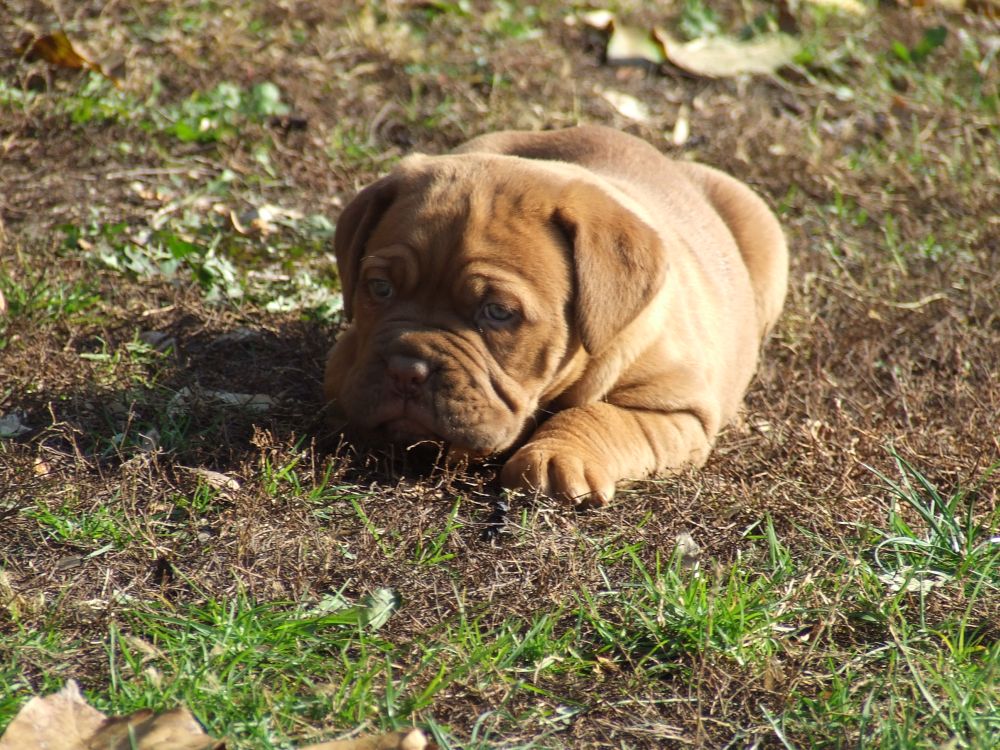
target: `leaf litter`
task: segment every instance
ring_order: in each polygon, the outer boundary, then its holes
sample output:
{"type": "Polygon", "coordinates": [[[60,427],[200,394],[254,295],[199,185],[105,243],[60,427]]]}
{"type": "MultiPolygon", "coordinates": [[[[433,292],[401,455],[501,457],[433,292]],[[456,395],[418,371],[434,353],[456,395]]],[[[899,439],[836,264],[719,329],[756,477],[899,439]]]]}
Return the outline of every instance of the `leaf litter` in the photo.
{"type": "Polygon", "coordinates": [[[92,60],[77,49],[64,31],[58,30],[49,34],[29,35],[15,48],[15,53],[29,61],[42,60],[58,67],[76,70],[87,70],[95,72],[111,81],[115,86],[120,88],[121,80],[106,72],[100,64],[92,60]]]}
{"type": "Polygon", "coordinates": [[[802,47],[800,42],[790,35],[780,32],[767,32],[755,35],[747,40],[728,35],[718,34],[704,35],[685,43],[660,26],[644,29],[619,23],[612,13],[605,11],[584,14],[580,19],[587,25],[608,33],[605,55],[607,63],[613,65],[643,64],[658,65],[667,62],[693,75],[711,78],[723,78],[749,74],[770,75],[780,68],[791,63],[802,47]]]}
{"type": "MultiPolygon", "coordinates": [[[[190,711],[182,706],[158,714],[144,708],[126,716],[109,717],[88,704],[75,681],[69,680],[60,691],[44,697],[34,696],[23,706],[0,737],[0,750],[165,750],[223,750],[227,745],[226,741],[208,735],[190,711]]],[[[302,746],[301,750],[430,750],[434,747],[419,728],[302,746]]]]}

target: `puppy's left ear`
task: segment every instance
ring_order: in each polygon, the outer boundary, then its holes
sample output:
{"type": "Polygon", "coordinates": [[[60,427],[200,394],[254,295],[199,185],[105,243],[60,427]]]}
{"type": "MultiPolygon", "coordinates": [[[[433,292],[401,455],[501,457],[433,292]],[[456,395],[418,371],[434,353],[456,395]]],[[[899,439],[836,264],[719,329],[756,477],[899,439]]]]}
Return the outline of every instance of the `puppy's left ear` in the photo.
{"type": "Polygon", "coordinates": [[[591,354],[597,354],[644,309],[662,286],[667,267],[667,261],[662,242],[652,227],[599,187],[582,182],[573,182],[565,189],[553,214],[554,221],[567,238],[571,248],[575,290],[575,315],[583,346],[591,354]]]}
{"type": "Polygon", "coordinates": [[[396,198],[398,191],[398,180],[395,174],[390,174],[363,189],[344,209],[337,223],[334,241],[334,246],[342,292],[345,316],[350,321],[353,316],[353,297],[358,275],[359,265],[369,237],[386,211],[396,198]]]}

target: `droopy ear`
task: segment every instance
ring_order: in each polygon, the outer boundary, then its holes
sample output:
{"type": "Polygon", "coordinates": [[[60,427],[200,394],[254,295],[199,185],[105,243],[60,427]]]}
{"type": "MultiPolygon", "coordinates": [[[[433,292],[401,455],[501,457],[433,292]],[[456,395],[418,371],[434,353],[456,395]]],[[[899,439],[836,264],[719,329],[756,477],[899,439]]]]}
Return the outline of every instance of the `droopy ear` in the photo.
{"type": "Polygon", "coordinates": [[[582,182],[573,182],[564,190],[553,216],[556,223],[568,238],[571,247],[575,289],[575,318],[584,348],[591,354],[598,353],[641,312],[662,285],[667,266],[667,260],[660,238],[652,228],[626,207],[598,187],[582,182]]]}
{"type": "Polygon", "coordinates": [[[353,297],[358,275],[358,268],[369,237],[385,212],[395,199],[398,191],[398,181],[394,175],[388,175],[363,189],[344,209],[337,223],[334,241],[334,246],[342,292],[345,315],[349,321],[353,316],[353,297]]]}

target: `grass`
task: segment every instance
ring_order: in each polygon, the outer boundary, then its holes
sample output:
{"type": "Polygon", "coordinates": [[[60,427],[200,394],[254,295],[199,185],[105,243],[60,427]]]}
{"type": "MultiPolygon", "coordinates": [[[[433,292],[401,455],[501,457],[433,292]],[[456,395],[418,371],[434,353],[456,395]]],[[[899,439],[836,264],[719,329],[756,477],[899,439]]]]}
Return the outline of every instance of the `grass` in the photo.
{"type": "Polygon", "coordinates": [[[736,747],[995,748],[1000,737],[1000,516],[996,433],[998,292],[992,272],[996,233],[998,70],[987,17],[866,2],[861,16],[803,3],[786,19],[767,3],[611,4],[617,17],[634,28],[664,26],[685,37],[752,34],[785,24],[804,46],[794,64],[770,78],[704,81],[668,68],[610,68],[600,61],[604,38],[574,17],[582,6],[480,2],[380,4],[356,12],[344,4],[154,2],[116,5],[99,14],[0,0],[2,37],[59,27],[97,59],[126,58],[118,80],[10,56],[0,58],[0,284],[7,311],[0,314],[0,729],[32,697],[78,679],[91,703],[112,715],[185,703],[208,729],[238,748],[287,748],[338,736],[420,724],[442,748],[736,747]],[[427,467],[418,456],[377,454],[345,443],[327,427],[319,398],[323,357],[343,321],[330,239],[339,211],[354,192],[414,149],[437,154],[489,129],[561,127],[581,121],[610,124],[643,136],[668,153],[717,165],[751,183],[779,212],[793,249],[790,297],[739,422],[724,434],[704,471],[626,486],[611,509],[584,514],[500,491],[495,466],[427,467]],[[649,108],[650,122],[634,123],[606,106],[600,91],[626,92],[649,108]],[[683,111],[692,135],[681,147],[670,138],[683,111]]]}
{"type": "MultiPolygon", "coordinates": [[[[601,587],[579,589],[574,599],[527,618],[508,617],[498,624],[481,602],[405,639],[388,640],[379,629],[393,618],[418,616],[407,599],[387,590],[354,607],[338,592],[314,604],[258,600],[243,590],[221,600],[194,588],[193,600],[125,602],[102,639],[110,685],[90,694],[99,708],[111,713],[188,704],[211,733],[226,734],[246,747],[282,747],[289,736],[306,737],[356,725],[395,729],[415,720],[435,729],[443,747],[545,747],[589,709],[585,685],[611,677],[628,685],[625,693],[675,677],[699,687],[706,667],[737,673],[773,694],[787,694],[785,710],[758,709],[787,746],[836,747],[847,737],[863,737],[871,747],[931,747],[950,741],[961,747],[988,747],[998,729],[1000,699],[996,609],[1000,584],[1000,525],[996,516],[975,522],[971,490],[945,497],[921,474],[897,456],[900,479],[878,478],[889,501],[883,526],[859,528],[849,551],[814,537],[812,552],[793,555],[768,519],[744,533],[745,551],[732,563],[686,565],[679,554],[644,562],[642,545],[577,537],[577,544],[597,546],[601,587]],[[434,708],[453,697],[489,696],[490,709],[476,716],[475,736],[458,741],[434,708]],[[927,524],[924,532],[902,519],[908,508],[927,524]]],[[[43,603],[46,622],[39,630],[18,625],[41,614],[6,603],[16,629],[6,645],[21,658],[5,667],[4,682],[23,692],[34,669],[47,674],[79,645],[57,639],[63,602],[43,603]]],[[[306,504],[349,504],[383,555],[398,559],[389,531],[377,528],[362,506],[370,498],[347,487],[301,485],[308,453],[301,452],[282,467],[262,466],[260,487],[268,497],[299,496],[306,504]]],[[[68,505],[50,512],[21,509],[49,541],[74,544],[87,559],[120,548],[127,535],[103,504],[84,514],[68,505]]],[[[200,484],[191,497],[175,497],[175,507],[189,514],[182,522],[175,511],[158,520],[160,544],[173,533],[184,539],[220,512],[220,492],[200,484]]],[[[439,528],[425,530],[405,564],[416,570],[449,565],[455,554],[442,552],[461,530],[461,499],[455,500],[439,528]]],[[[0,703],[9,719],[19,702],[0,703]]],[[[147,536],[133,532],[133,545],[147,536]]]]}

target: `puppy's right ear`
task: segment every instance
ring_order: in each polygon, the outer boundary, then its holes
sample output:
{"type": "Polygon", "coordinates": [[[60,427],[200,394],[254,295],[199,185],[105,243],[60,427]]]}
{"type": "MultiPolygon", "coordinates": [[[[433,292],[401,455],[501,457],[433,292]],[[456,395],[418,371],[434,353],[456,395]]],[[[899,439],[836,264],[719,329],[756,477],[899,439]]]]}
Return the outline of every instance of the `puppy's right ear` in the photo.
{"type": "Polygon", "coordinates": [[[342,292],[344,309],[347,320],[351,320],[353,316],[353,296],[357,281],[360,262],[371,234],[386,211],[396,198],[398,190],[398,181],[394,175],[388,175],[365,188],[345,207],[336,225],[334,246],[342,292]]]}
{"type": "Polygon", "coordinates": [[[583,181],[573,181],[563,190],[553,216],[556,225],[566,237],[569,244],[573,269],[575,317],[582,344],[588,353],[597,354],[648,305],[662,285],[667,269],[666,253],[659,236],[654,228],[604,190],[583,181]]]}

